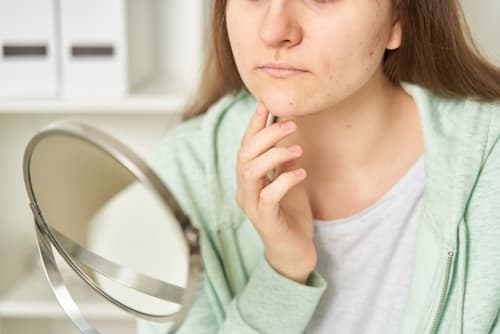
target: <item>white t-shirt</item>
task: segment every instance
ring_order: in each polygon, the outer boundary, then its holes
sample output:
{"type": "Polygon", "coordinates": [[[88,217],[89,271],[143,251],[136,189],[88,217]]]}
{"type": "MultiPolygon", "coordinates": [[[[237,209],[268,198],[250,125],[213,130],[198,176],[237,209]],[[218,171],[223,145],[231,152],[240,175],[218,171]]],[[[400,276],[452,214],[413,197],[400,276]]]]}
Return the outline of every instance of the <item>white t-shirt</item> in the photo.
{"type": "Polygon", "coordinates": [[[328,286],[306,330],[307,334],[359,334],[366,333],[374,334],[381,333],[385,334],[398,333],[406,303],[414,252],[414,245],[425,179],[423,154],[400,180],[373,205],[349,217],[330,221],[314,221],[315,230],[314,241],[318,254],[318,261],[316,269],[328,282],[328,286]]]}

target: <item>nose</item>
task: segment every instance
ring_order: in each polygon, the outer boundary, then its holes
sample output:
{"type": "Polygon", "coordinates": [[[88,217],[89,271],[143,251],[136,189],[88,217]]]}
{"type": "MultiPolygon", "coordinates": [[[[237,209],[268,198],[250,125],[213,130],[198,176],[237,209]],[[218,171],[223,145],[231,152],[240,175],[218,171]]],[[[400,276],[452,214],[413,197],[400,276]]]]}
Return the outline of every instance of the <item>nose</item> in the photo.
{"type": "Polygon", "coordinates": [[[292,1],[286,0],[278,0],[276,1],[270,0],[259,28],[259,32],[260,38],[264,44],[274,48],[292,47],[300,43],[302,39],[303,33],[297,16],[292,5],[292,1]]]}

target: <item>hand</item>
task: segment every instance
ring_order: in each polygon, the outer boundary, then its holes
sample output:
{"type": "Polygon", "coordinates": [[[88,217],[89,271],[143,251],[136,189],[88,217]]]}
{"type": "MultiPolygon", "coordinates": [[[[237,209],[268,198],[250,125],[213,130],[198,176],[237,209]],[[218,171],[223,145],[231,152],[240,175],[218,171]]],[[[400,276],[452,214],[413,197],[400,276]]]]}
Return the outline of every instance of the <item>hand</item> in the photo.
{"type": "Polygon", "coordinates": [[[292,121],[276,123],[266,127],[268,112],[265,106],[261,103],[252,117],[242,139],[238,153],[237,168],[237,184],[236,201],[257,230],[264,244],[266,259],[274,269],[282,275],[303,284],[316,266],[317,256],[312,239],[313,233],[312,214],[305,188],[298,184],[306,178],[306,171],[302,168],[291,170],[283,169],[278,176],[272,181],[267,178],[267,173],[274,168],[298,158],[303,154],[300,146],[296,145],[290,146],[296,148],[296,152],[290,152],[288,148],[273,146],[278,142],[293,133],[296,129],[296,124],[292,121]],[[280,126],[287,122],[291,127],[285,130],[280,126]]]}

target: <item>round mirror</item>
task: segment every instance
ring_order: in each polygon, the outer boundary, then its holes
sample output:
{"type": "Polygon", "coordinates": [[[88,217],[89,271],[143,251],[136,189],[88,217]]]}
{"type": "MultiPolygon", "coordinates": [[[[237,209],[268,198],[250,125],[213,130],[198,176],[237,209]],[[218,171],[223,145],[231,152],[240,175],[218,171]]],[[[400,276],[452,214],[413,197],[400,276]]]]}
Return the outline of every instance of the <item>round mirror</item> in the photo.
{"type": "Polygon", "coordinates": [[[77,305],[65,287],[52,252],[54,248],[80,278],[102,296],[115,305],[139,318],[156,321],[169,321],[179,325],[193,300],[201,267],[197,232],[166,186],[140,158],[117,140],[90,126],[72,122],[55,123],[38,134],[27,145],[24,160],[24,170],[25,182],[36,224],[40,252],[46,273],[58,301],[81,332],[86,332],[92,327],[79,312],[77,305]]]}

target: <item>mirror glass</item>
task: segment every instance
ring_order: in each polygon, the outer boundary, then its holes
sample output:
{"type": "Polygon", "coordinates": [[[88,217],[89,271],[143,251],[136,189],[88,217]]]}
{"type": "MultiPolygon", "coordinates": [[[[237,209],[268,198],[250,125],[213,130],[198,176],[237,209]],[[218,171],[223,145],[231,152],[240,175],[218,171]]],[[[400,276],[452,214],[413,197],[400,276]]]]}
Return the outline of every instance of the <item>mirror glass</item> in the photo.
{"type": "Polygon", "coordinates": [[[56,248],[60,247],[71,260],[75,270],[84,275],[88,284],[99,290],[104,297],[122,304],[136,312],[154,316],[164,316],[179,312],[188,282],[189,266],[189,248],[179,223],[160,196],[133,174],[122,163],[94,144],[66,133],[53,133],[39,140],[32,152],[29,170],[31,184],[35,200],[52,236],[57,240],[56,248]]]}

